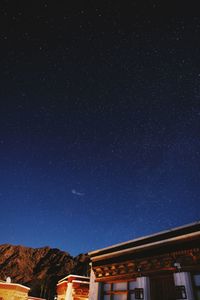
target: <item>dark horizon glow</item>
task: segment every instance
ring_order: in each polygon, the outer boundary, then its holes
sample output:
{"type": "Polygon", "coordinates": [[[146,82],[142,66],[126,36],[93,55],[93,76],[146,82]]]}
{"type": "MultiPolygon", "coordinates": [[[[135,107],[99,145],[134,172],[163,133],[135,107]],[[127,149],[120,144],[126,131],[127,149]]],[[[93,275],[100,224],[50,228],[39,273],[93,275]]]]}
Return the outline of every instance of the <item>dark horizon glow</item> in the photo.
{"type": "Polygon", "coordinates": [[[196,221],[200,219],[200,57],[200,19],[186,15],[187,9],[164,16],[168,11],[155,1],[151,1],[143,6],[139,1],[128,2],[120,7],[115,3],[104,4],[78,3],[73,7],[51,4],[42,0],[39,4],[28,4],[22,1],[18,6],[5,1],[1,11],[1,27],[6,29],[1,34],[1,54],[0,133],[0,198],[1,216],[0,225],[1,233],[0,244],[8,243],[33,247],[49,246],[63,250],[75,255],[196,221]]]}

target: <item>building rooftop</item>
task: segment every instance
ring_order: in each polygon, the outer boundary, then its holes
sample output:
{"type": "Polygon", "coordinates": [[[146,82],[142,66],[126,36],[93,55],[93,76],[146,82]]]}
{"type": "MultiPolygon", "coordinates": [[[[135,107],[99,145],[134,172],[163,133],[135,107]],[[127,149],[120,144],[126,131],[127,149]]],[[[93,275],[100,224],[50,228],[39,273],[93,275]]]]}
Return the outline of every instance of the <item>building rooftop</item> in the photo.
{"type": "Polygon", "coordinates": [[[89,277],[78,275],[77,275],[72,274],[68,275],[65,277],[59,280],[58,283],[61,283],[62,281],[66,281],[70,278],[73,278],[73,281],[75,279],[79,279],[81,282],[81,279],[87,281],[85,280],[89,280],[89,277]]]}
{"type": "Polygon", "coordinates": [[[89,254],[92,260],[98,260],[106,258],[111,255],[116,256],[134,251],[140,251],[145,248],[158,246],[162,244],[167,244],[179,241],[186,239],[193,239],[200,236],[200,221],[198,221],[193,223],[163,231],[150,235],[131,240],[104,248],[89,252],[89,254]]]}

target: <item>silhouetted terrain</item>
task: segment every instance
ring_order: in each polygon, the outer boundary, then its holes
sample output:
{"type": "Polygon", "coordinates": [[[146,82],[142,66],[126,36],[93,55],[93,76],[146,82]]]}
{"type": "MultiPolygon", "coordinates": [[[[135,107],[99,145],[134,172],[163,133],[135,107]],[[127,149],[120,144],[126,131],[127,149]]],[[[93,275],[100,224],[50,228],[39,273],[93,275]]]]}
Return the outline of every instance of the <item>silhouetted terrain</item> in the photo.
{"type": "Polygon", "coordinates": [[[31,287],[30,295],[47,298],[52,300],[55,293],[55,287],[58,280],[69,274],[88,275],[89,263],[89,257],[85,254],[81,254],[76,257],[72,257],[69,253],[53,248],[48,247],[38,248],[32,248],[21,246],[14,246],[9,244],[0,245],[0,280],[5,280],[9,275],[13,282],[22,284],[31,287]]]}

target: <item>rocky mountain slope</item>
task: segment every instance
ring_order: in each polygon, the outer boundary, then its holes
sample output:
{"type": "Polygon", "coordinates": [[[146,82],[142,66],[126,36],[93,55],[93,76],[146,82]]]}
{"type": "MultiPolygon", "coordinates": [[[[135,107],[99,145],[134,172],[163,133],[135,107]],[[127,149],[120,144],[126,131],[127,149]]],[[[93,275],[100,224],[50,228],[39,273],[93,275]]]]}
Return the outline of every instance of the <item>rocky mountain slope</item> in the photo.
{"type": "Polygon", "coordinates": [[[21,246],[14,246],[9,244],[0,245],[0,280],[5,280],[8,276],[12,278],[12,282],[19,283],[30,287],[31,289],[29,294],[38,297],[43,297],[49,300],[54,298],[56,284],[60,279],[69,274],[88,275],[89,267],[89,257],[85,254],[81,254],[77,257],[73,257],[68,253],[57,249],[53,249],[49,247],[37,248],[32,248],[21,246]]]}

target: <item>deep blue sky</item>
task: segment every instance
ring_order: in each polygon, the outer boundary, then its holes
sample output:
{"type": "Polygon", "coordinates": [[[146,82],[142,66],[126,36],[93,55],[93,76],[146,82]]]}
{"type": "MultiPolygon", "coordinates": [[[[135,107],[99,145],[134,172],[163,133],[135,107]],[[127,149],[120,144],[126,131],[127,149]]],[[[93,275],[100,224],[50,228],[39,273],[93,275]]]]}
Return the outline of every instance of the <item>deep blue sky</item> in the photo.
{"type": "Polygon", "coordinates": [[[0,244],[9,243],[37,247],[48,245],[67,251],[74,255],[195,221],[200,219],[200,53],[200,17],[194,14],[186,15],[188,7],[171,7],[169,12],[156,1],[150,1],[143,6],[139,0],[118,5],[113,1],[102,1],[95,4],[91,1],[78,1],[71,7],[58,3],[51,4],[47,1],[29,2],[5,1],[1,2],[0,93],[0,198],[1,208],[0,229],[1,233],[0,244]]]}

